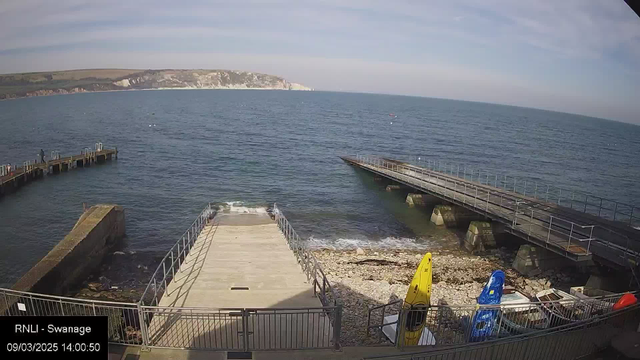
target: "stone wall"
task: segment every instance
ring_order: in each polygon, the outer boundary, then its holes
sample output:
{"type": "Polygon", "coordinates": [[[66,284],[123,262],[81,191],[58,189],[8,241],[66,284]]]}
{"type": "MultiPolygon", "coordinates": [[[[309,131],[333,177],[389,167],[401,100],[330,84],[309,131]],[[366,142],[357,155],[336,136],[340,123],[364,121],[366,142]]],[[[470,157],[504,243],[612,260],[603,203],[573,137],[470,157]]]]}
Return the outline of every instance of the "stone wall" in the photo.
{"type": "Polygon", "coordinates": [[[96,205],[83,214],[72,230],[41,260],[32,268],[13,286],[14,290],[60,295],[66,293],[68,289],[84,279],[90,273],[96,270],[105,255],[125,235],[125,222],[124,209],[116,205],[96,205]]]}

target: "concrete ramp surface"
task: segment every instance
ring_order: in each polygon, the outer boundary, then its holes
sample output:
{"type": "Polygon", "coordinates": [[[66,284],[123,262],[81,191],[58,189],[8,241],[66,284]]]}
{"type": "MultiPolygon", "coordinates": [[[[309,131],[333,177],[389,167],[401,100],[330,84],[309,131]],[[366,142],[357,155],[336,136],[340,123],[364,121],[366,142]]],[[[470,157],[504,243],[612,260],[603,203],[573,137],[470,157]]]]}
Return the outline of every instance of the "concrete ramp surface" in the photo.
{"type": "Polygon", "coordinates": [[[145,310],[152,319],[149,325],[150,340],[155,346],[214,349],[272,349],[318,347],[331,347],[332,329],[328,313],[314,294],[312,285],[300,267],[283,234],[264,209],[218,212],[214,219],[205,226],[183,263],[160,300],[159,307],[145,310]]]}

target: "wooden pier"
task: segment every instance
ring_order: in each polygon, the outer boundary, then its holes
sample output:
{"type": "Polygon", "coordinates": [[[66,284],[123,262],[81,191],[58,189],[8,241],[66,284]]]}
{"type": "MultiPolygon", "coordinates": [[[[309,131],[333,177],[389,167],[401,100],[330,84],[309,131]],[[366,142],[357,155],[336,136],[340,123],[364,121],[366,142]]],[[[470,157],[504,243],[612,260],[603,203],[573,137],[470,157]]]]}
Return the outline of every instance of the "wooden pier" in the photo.
{"type": "Polygon", "coordinates": [[[0,177],[0,197],[6,194],[13,192],[34,180],[43,178],[45,174],[58,174],[62,172],[66,172],[72,169],[79,168],[88,167],[94,164],[100,164],[118,157],[118,149],[103,149],[100,145],[99,150],[92,151],[85,149],[81,154],[65,157],[58,157],[48,161],[35,163],[25,162],[23,166],[11,169],[9,173],[0,177]]]}

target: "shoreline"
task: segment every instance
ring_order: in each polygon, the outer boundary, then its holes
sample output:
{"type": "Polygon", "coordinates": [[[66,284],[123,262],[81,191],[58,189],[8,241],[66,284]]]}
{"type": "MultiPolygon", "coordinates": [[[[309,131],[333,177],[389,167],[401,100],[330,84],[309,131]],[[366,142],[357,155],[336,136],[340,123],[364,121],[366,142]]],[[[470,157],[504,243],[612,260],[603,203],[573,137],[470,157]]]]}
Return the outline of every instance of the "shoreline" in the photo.
{"type": "MultiPolygon", "coordinates": [[[[397,249],[341,250],[324,249],[311,251],[322,266],[337,296],[343,303],[343,320],[341,337],[344,344],[350,346],[378,344],[378,336],[366,337],[366,326],[369,308],[405,298],[408,286],[419,263],[426,251],[397,249]]],[[[503,248],[488,250],[482,254],[472,255],[459,250],[448,250],[436,249],[432,250],[433,262],[431,304],[463,305],[476,303],[476,299],[493,270],[502,269],[506,276],[505,285],[515,286],[516,290],[531,298],[539,291],[553,287],[566,290],[571,286],[583,285],[589,276],[570,269],[548,270],[537,276],[525,277],[510,267],[516,252],[503,248]]]]}
{"type": "MultiPolygon", "coordinates": [[[[91,93],[104,93],[117,92],[140,91],[172,90],[257,90],[280,91],[291,91],[310,92],[314,92],[316,89],[305,90],[307,89],[294,89],[272,88],[232,88],[234,87],[226,88],[204,88],[182,87],[172,88],[168,87],[166,88],[133,89],[102,90],[92,91],[69,91],[66,93],[56,93],[56,92],[49,94],[26,96],[13,97],[1,98],[0,101],[16,100],[28,98],[33,98],[54,96],[71,95],[91,93]]],[[[52,91],[63,90],[65,89],[57,89],[52,91]]]]}

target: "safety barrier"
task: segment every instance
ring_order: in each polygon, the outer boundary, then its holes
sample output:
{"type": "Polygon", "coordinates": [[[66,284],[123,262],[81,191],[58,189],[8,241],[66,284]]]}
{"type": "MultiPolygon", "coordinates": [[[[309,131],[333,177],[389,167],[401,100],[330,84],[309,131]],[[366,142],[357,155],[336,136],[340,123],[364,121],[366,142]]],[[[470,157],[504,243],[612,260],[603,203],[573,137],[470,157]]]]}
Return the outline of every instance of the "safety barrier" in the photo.
{"type": "Polygon", "coordinates": [[[586,193],[543,183],[533,180],[524,179],[504,174],[499,175],[484,169],[474,169],[464,165],[449,163],[426,156],[410,156],[407,161],[431,170],[458,177],[465,180],[474,181],[484,185],[488,185],[518,194],[536,199],[554,203],[585,213],[611,220],[625,222],[633,226],[640,226],[640,207],[586,193]]]}
{"type": "Polygon", "coordinates": [[[611,313],[614,305],[623,294],[581,299],[563,300],[504,305],[441,305],[426,307],[412,307],[401,300],[371,308],[368,315],[367,332],[369,337],[377,333],[379,343],[387,342],[383,331],[395,325],[395,338],[390,340],[398,347],[419,345],[438,346],[460,345],[516,336],[525,333],[534,333],[576,322],[585,321],[595,317],[611,313]],[[413,342],[405,335],[419,331],[413,342]],[[419,341],[423,326],[430,332],[419,341]],[[385,321],[385,317],[389,319],[394,321],[385,321]],[[398,315],[392,318],[388,315],[398,315]]]}
{"type": "Polygon", "coordinates": [[[130,345],[143,345],[143,328],[141,327],[140,308],[138,304],[105,301],[89,300],[24,292],[0,288],[0,316],[108,316],[108,328],[109,342],[130,345]]]}
{"type": "Polygon", "coordinates": [[[164,257],[154,272],[140,300],[141,305],[159,305],[162,295],[186,258],[202,230],[210,219],[215,215],[216,211],[209,202],[191,225],[171,248],[164,257]]]}
{"type": "Polygon", "coordinates": [[[636,331],[640,320],[640,307],[638,304],[617,311],[613,311],[587,319],[567,324],[551,329],[478,343],[470,343],[425,351],[413,352],[396,355],[367,357],[363,359],[423,360],[508,360],[515,359],[538,360],[565,360],[580,358],[594,353],[608,346],[611,340],[620,333],[627,331],[636,331]]]}

